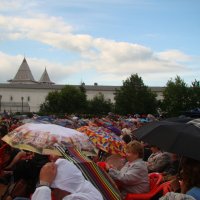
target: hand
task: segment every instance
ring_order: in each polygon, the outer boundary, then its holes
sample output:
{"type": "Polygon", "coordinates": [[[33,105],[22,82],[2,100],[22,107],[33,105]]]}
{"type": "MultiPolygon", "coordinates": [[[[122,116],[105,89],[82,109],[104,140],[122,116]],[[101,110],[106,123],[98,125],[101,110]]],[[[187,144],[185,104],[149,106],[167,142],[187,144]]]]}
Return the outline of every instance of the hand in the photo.
{"type": "Polygon", "coordinates": [[[107,163],[106,162],[106,166],[105,167],[108,172],[110,168],[113,168],[113,165],[111,165],[107,163]]]}
{"type": "Polygon", "coordinates": [[[43,181],[49,183],[50,186],[51,184],[55,178],[57,171],[57,167],[55,163],[51,162],[50,162],[46,164],[41,168],[40,173],[40,181],[43,181]]]}
{"type": "Polygon", "coordinates": [[[56,160],[60,158],[60,156],[54,155],[49,155],[49,160],[52,162],[56,162],[56,160]]]}
{"type": "Polygon", "coordinates": [[[34,153],[32,152],[28,152],[23,151],[19,152],[17,156],[22,160],[29,160],[33,158],[34,157],[34,153]]]}
{"type": "Polygon", "coordinates": [[[148,162],[146,162],[147,166],[147,167],[152,166],[152,163],[148,162]]]}

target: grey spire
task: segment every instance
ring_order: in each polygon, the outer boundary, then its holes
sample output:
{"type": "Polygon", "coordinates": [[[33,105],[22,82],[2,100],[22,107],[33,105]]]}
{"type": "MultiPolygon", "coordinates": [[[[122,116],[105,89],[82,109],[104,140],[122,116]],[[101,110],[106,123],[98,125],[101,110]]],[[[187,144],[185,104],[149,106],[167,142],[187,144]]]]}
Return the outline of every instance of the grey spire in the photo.
{"type": "Polygon", "coordinates": [[[25,58],[24,58],[22,63],[19,68],[14,78],[14,79],[9,80],[9,82],[14,83],[24,83],[28,84],[33,83],[37,83],[34,79],[31,71],[27,62],[25,58]]]}
{"type": "Polygon", "coordinates": [[[49,84],[53,84],[55,83],[51,81],[47,72],[46,67],[39,81],[39,83],[49,84]]]}

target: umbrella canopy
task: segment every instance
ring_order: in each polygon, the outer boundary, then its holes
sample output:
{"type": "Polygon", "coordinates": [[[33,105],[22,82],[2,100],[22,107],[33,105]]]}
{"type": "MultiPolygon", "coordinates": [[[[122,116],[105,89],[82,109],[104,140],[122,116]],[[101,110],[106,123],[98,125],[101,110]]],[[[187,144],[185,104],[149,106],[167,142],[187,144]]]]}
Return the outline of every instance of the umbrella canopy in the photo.
{"type": "Polygon", "coordinates": [[[178,116],[180,117],[176,117],[168,118],[162,121],[176,122],[182,123],[186,123],[192,120],[193,120],[193,118],[184,116],[178,116]]]}
{"type": "Polygon", "coordinates": [[[121,134],[121,130],[114,126],[110,125],[105,127],[110,130],[118,136],[122,135],[121,134]]]}
{"type": "Polygon", "coordinates": [[[46,121],[50,123],[53,122],[54,119],[52,117],[48,116],[39,116],[35,119],[42,121],[46,121]]]}
{"type": "Polygon", "coordinates": [[[192,124],[198,127],[199,129],[200,127],[200,118],[196,119],[194,119],[188,122],[188,124],[192,124]]]}
{"type": "Polygon", "coordinates": [[[77,130],[86,134],[89,138],[92,143],[96,145],[97,148],[101,149],[106,152],[113,154],[119,154],[123,156],[125,155],[126,149],[126,143],[118,136],[114,133],[112,132],[108,129],[103,127],[87,126],[84,126],[77,129],[77,130]]]}
{"type": "Polygon", "coordinates": [[[31,123],[39,123],[42,124],[40,123],[46,124],[50,124],[50,122],[46,121],[38,120],[31,118],[33,119],[27,118],[29,119],[25,119],[21,120],[22,124],[31,123]]]}
{"type": "Polygon", "coordinates": [[[183,112],[184,115],[191,117],[200,117],[200,108],[197,108],[183,112]]]}
{"type": "Polygon", "coordinates": [[[54,146],[56,143],[69,147],[75,147],[81,150],[90,151],[94,148],[94,147],[87,136],[73,129],[65,128],[57,125],[51,124],[37,124],[27,123],[15,129],[11,132],[4,136],[2,139],[4,141],[13,147],[21,149],[27,150],[41,154],[60,154],[54,146]]]}
{"type": "Polygon", "coordinates": [[[64,148],[63,148],[58,145],[56,145],[56,146],[63,156],[63,157],[72,162],[80,169],[84,177],[93,184],[96,188],[102,195],[104,200],[121,200],[121,197],[120,192],[117,187],[115,183],[109,175],[103,170],[99,167],[93,162],[85,156],[79,151],[73,148],[68,148],[66,152],[64,148]]]}
{"type": "Polygon", "coordinates": [[[161,149],[169,152],[174,153],[180,154],[197,160],[200,160],[200,156],[199,152],[200,148],[200,128],[197,127],[192,124],[181,123],[162,121],[158,121],[160,122],[153,122],[143,126],[135,131],[135,135],[138,139],[148,143],[151,145],[156,145],[161,148],[161,149]]]}
{"type": "Polygon", "coordinates": [[[61,119],[53,121],[53,124],[59,125],[65,127],[69,125],[73,125],[73,122],[70,120],[64,119],[61,119]]]}

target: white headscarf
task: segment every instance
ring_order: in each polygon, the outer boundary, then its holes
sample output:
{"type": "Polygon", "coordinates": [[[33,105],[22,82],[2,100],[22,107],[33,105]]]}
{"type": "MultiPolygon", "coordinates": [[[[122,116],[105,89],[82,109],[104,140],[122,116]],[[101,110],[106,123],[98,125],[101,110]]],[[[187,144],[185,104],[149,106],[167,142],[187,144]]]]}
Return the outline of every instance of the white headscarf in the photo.
{"type": "Polygon", "coordinates": [[[64,159],[58,159],[55,163],[57,166],[57,173],[54,181],[52,182],[51,187],[53,188],[57,188],[73,193],[77,192],[80,188],[81,185],[84,184],[85,180],[80,170],[72,163],[64,159]]]}
{"type": "Polygon", "coordinates": [[[80,198],[74,198],[72,199],[93,199],[103,200],[101,193],[88,181],[86,180],[79,169],[72,163],[65,159],[58,159],[55,163],[57,166],[57,173],[55,178],[51,185],[52,188],[58,188],[60,189],[72,193],[68,197],[70,200],[70,196],[80,196],[78,197],[80,198]],[[81,198],[80,197],[84,197],[82,198],[81,198]]]}

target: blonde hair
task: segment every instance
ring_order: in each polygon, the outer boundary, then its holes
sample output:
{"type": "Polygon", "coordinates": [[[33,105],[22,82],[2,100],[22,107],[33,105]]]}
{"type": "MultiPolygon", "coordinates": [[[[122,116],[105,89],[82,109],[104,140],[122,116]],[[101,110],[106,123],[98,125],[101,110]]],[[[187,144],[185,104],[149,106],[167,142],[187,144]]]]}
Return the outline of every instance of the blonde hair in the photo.
{"type": "Polygon", "coordinates": [[[127,144],[127,151],[128,151],[132,153],[138,153],[139,157],[139,158],[143,158],[144,154],[144,150],[143,145],[139,142],[135,140],[127,144]]]}

